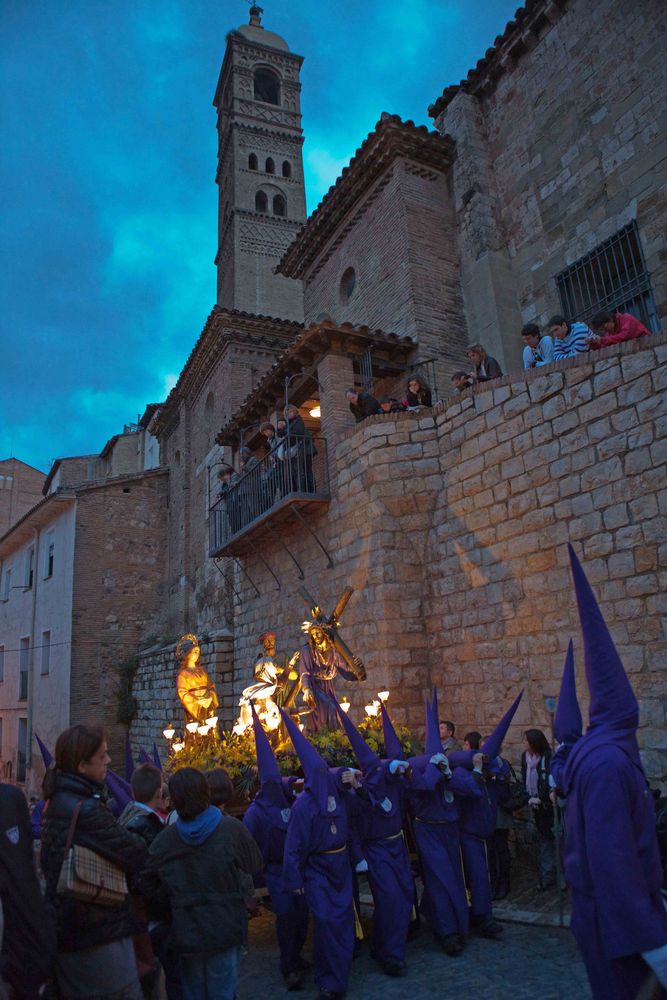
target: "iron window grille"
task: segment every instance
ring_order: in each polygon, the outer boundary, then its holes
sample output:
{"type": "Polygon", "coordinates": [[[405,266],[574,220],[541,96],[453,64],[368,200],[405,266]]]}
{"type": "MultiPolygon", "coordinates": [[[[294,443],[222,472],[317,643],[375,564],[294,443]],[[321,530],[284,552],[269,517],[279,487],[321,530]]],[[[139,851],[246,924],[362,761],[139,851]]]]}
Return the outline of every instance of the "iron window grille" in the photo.
{"type": "Polygon", "coordinates": [[[659,327],[653,294],[636,223],[633,221],[557,275],[555,279],[563,313],[571,321],[577,320],[588,321],[596,312],[604,311],[630,313],[641,321],[653,332],[657,332],[659,327]]]}

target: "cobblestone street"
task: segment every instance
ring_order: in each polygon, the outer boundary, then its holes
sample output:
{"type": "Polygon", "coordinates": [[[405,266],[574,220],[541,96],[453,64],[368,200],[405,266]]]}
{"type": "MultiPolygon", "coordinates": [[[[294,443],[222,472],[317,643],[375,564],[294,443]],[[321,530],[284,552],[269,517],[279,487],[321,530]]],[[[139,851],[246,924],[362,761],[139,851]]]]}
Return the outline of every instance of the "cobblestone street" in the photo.
{"type": "MultiPolygon", "coordinates": [[[[472,937],[462,958],[450,959],[438,950],[425,926],[408,948],[408,972],[404,978],[394,979],[384,976],[369,955],[368,944],[354,962],[348,993],[349,1000],[394,1000],[483,996],[489,1000],[586,1000],[590,997],[583,965],[569,931],[565,930],[506,923],[503,938],[499,942],[472,937]]],[[[279,971],[272,913],[263,910],[261,917],[250,922],[249,953],[243,960],[238,994],[239,1000],[249,1000],[283,994],[283,984],[279,971]]],[[[306,973],[304,992],[295,995],[309,997],[318,994],[311,973],[306,973]]],[[[309,945],[303,954],[309,958],[309,945]]]]}

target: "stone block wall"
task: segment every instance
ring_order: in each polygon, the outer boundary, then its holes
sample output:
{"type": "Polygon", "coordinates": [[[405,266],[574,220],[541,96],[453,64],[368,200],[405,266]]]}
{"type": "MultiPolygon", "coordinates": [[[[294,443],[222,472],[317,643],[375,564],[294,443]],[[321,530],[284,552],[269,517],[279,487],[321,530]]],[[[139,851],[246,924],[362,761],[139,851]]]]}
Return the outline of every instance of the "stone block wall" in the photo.
{"type": "MultiPolygon", "coordinates": [[[[139,663],[133,684],[133,695],[137,703],[137,712],[130,728],[130,740],[136,757],[141,746],[149,753],[155,740],[162,757],[166,757],[167,745],[162,733],[167,723],[173,723],[178,735],[183,733],[185,714],[177,695],[176,684],[178,665],[176,658],[176,643],[168,645],[149,648],[138,655],[139,663]]],[[[201,647],[200,661],[216,684],[220,705],[218,712],[220,726],[229,726],[234,714],[234,701],[232,697],[232,643],[230,633],[224,630],[217,630],[199,636],[201,647]]]]}
{"type": "Polygon", "coordinates": [[[251,554],[242,563],[260,592],[258,597],[245,577],[236,578],[243,602],[235,608],[234,697],[250,681],[259,633],[270,626],[278,632],[278,648],[291,653],[301,642],[299,626],[308,609],[292,554],[305,573],[304,585],[327,611],[347,584],[356,589],[342,620],[342,635],[367,664],[368,680],[362,684],[341,682],[338,689],[353,701],[353,716],[360,719],[366,699],[388,686],[392,715],[420,731],[423,724],[423,697],[433,683],[440,689],[443,716],[453,718],[460,729],[490,730],[521,687],[527,690],[507,747],[518,759],[523,728],[550,728],[543,697],[557,693],[567,644],[573,636],[581,701],[586,705],[581,639],[567,561],[567,541],[572,541],[592,582],[641,704],[640,742],[649,776],[667,781],[667,675],[663,627],[667,525],[667,342],[655,337],[501,380],[423,413],[376,416],[353,428],[336,448],[329,510],[304,515],[333,558],[331,568],[312,537],[295,522],[280,527],[280,544],[268,537],[260,541],[263,561],[251,554]]]}

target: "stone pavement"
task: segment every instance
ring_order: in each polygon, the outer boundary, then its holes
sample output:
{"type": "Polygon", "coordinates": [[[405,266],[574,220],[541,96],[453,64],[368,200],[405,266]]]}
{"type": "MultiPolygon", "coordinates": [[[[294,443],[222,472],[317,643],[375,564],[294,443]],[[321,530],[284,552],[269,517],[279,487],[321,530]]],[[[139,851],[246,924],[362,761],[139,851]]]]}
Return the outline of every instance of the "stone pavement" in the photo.
{"type": "MultiPolygon", "coordinates": [[[[384,976],[370,956],[367,943],[354,963],[348,993],[349,1000],[430,1000],[434,998],[469,998],[475,995],[495,1000],[589,1000],[590,996],[583,965],[568,930],[506,923],[502,941],[489,941],[476,937],[471,938],[465,953],[459,958],[452,960],[439,951],[425,926],[408,947],[408,972],[404,978],[394,979],[384,976]]],[[[255,1000],[259,997],[287,996],[278,967],[273,914],[263,909],[262,916],[250,922],[248,954],[243,959],[237,1000],[255,1000]]],[[[304,992],[294,995],[306,998],[316,996],[317,992],[311,973],[307,973],[304,992]]],[[[309,943],[303,953],[310,959],[309,943]]]]}

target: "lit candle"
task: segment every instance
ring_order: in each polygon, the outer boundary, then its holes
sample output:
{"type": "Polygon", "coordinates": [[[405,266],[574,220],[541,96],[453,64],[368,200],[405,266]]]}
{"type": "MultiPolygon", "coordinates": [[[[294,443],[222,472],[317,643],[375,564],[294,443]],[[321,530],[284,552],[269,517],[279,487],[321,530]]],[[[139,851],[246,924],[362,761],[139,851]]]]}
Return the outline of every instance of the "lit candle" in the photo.
{"type": "Polygon", "coordinates": [[[343,712],[348,713],[350,708],[350,703],[346,696],[345,696],[340,704],[340,706],[343,712]]]}
{"type": "Polygon", "coordinates": [[[210,728],[214,728],[217,725],[218,721],[218,717],[216,716],[212,716],[207,719],[206,718],[206,723],[210,728]]]}
{"type": "Polygon", "coordinates": [[[387,690],[383,691],[378,692],[378,697],[381,702],[383,702],[387,700],[389,696],[390,692],[387,690]]]}
{"type": "Polygon", "coordinates": [[[163,731],[164,736],[168,741],[172,740],[175,734],[175,730],[172,724],[166,727],[163,731]]]}
{"type": "Polygon", "coordinates": [[[198,728],[198,724],[195,720],[186,724],[186,728],[188,732],[193,733],[197,732],[198,728]]]}

